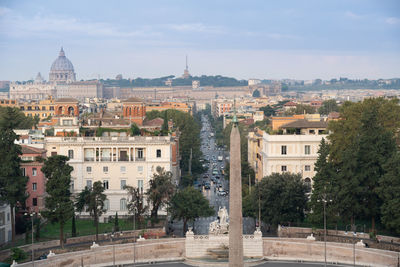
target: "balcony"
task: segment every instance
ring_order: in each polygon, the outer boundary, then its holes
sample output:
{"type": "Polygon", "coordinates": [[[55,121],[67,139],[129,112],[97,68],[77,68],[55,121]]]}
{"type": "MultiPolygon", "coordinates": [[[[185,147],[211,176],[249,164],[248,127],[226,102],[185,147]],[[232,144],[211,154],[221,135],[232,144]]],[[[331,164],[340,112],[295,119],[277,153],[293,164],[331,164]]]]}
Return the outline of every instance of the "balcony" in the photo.
{"type": "Polygon", "coordinates": [[[84,160],[87,161],[94,161],[94,157],[85,157],[84,160]]]}
{"type": "Polygon", "coordinates": [[[111,157],[103,157],[102,156],[101,161],[111,161],[111,157]]]}
{"type": "Polygon", "coordinates": [[[127,157],[120,157],[119,156],[118,161],[129,161],[129,158],[127,157]]]}
{"type": "Polygon", "coordinates": [[[143,161],[141,162],[145,161],[145,157],[141,157],[141,158],[136,157],[135,160],[136,161],[143,161]]]}

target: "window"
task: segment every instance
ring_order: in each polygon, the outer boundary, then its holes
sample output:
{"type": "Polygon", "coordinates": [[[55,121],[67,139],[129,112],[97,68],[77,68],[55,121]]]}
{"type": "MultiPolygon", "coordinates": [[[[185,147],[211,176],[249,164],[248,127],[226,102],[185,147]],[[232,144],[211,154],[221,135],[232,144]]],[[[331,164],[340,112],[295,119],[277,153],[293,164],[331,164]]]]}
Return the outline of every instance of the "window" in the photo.
{"type": "Polygon", "coordinates": [[[305,145],[305,153],[306,155],[310,155],[310,145],[305,145]]]}
{"type": "Polygon", "coordinates": [[[157,149],[156,153],[156,157],[159,158],[161,158],[161,149],[157,149]]]}
{"type": "Polygon", "coordinates": [[[37,206],[37,198],[32,198],[32,204],[33,206],[37,206]]]}
{"type": "Polygon", "coordinates": [[[138,172],[143,172],[143,166],[138,166],[138,172]]]}
{"type": "Polygon", "coordinates": [[[286,155],[287,153],[287,147],[288,146],[285,145],[281,146],[281,153],[282,155],[286,155]]]}
{"type": "Polygon", "coordinates": [[[282,172],[286,172],[287,170],[287,166],[283,165],[282,167],[281,165],[281,170],[282,172]]]}
{"type": "Polygon", "coordinates": [[[142,192],[143,194],[143,180],[138,180],[138,188],[141,194],[142,192]]]}
{"type": "Polygon", "coordinates": [[[51,156],[56,156],[57,154],[57,152],[51,152],[51,156]]]}
{"type": "Polygon", "coordinates": [[[104,201],[104,209],[107,211],[110,209],[109,200],[107,199],[105,200],[104,201]]]}
{"type": "Polygon", "coordinates": [[[107,180],[103,180],[103,185],[104,189],[107,189],[105,190],[109,189],[109,181],[107,180]]]}
{"type": "Polygon", "coordinates": [[[37,176],[37,168],[32,168],[32,176],[37,176]]]}
{"type": "Polygon", "coordinates": [[[32,183],[32,189],[33,191],[37,191],[37,183],[32,183]]]}
{"type": "Polygon", "coordinates": [[[87,172],[90,173],[92,172],[92,167],[91,166],[87,166],[86,169],[87,172]]]}
{"type": "Polygon", "coordinates": [[[305,171],[310,171],[311,170],[311,166],[309,165],[305,165],[305,171]]]}
{"type": "Polygon", "coordinates": [[[71,180],[70,187],[70,191],[73,192],[74,190],[74,182],[75,181],[71,180]]]}
{"type": "Polygon", "coordinates": [[[120,187],[122,190],[125,189],[126,184],[126,180],[121,180],[120,183],[120,187]]]}
{"type": "Polygon", "coordinates": [[[120,172],[123,173],[127,172],[126,171],[126,167],[125,166],[121,166],[120,168],[120,172]]]}
{"type": "Polygon", "coordinates": [[[126,211],[127,209],[127,200],[124,198],[123,197],[120,201],[120,210],[122,211],[126,211]]]}
{"type": "Polygon", "coordinates": [[[10,219],[10,213],[7,213],[7,220],[9,223],[10,219]]]}
{"type": "Polygon", "coordinates": [[[143,157],[143,149],[141,148],[140,147],[137,151],[137,157],[138,159],[142,159],[143,157]]]}
{"type": "Polygon", "coordinates": [[[86,180],[86,187],[90,189],[91,187],[92,189],[92,180],[86,180]]]}
{"type": "Polygon", "coordinates": [[[74,151],[72,150],[68,150],[68,155],[69,159],[73,159],[74,155],[74,151]]]}
{"type": "Polygon", "coordinates": [[[22,172],[22,175],[25,176],[26,176],[26,169],[25,168],[21,168],[22,172]]]}
{"type": "Polygon", "coordinates": [[[108,172],[108,166],[103,166],[103,172],[106,173],[108,172]]]}

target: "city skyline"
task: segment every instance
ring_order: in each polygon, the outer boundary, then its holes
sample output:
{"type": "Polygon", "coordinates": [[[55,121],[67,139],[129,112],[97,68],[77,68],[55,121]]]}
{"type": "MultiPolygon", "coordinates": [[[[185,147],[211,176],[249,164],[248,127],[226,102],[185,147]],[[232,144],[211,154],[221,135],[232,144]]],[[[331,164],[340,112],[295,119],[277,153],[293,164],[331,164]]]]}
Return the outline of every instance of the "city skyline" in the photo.
{"type": "Polygon", "coordinates": [[[245,2],[207,1],[201,3],[176,1],[147,3],[138,1],[124,2],[117,7],[107,1],[88,2],[53,3],[48,1],[27,2],[2,1],[0,7],[0,80],[30,80],[40,71],[48,81],[48,71],[62,45],[68,58],[74,63],[77,79],[112,78],[121,73],[125,78],[170,76],[181,76],[185,67],[185,55],[189,56],[189,70],[192,75],[221,75],[244,79],[254,78],[267,79],[330,79],[336,77],[345,77],[357,79],[398,78],[400,74],[400,5],[395,1],[343,1],[328,2],[310,1],[305,2],[285,1],[281,3],[258,1],[245,2]]]}

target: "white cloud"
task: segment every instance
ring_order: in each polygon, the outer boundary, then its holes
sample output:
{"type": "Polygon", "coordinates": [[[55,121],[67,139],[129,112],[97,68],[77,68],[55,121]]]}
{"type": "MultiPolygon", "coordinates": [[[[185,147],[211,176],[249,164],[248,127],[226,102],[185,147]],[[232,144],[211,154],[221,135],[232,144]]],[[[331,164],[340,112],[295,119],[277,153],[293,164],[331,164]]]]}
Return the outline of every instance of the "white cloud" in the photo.
{"type": "Polygon", "coordinates": [[[346,11],[345,13],[345,17],[346,16],[353,19],[359,19],[363,18],[363,15],[357,14],[351,11],[346,11]]]}
{"type": "Polygon", "coordinates": [[[4,7],[0,7],[0,16],[2,16],[6,15],[6,14],[11,12],[12,11],[8,8],[4,7]]]}
{"type": "Polygon", "coordinates": [[[400,24],[400,18],[394,17],[389,17],[387,18],[386,18],[385,22],[392,25],[400,24]]]}
{"type": "Polygon", "coordinates": [[[150,29],[140,28],[126,31],[119,28],[112,24],[100,22],[94,22],[82,20],[72,17],[63,17],[51,15],[46,15],[38,14],[33,17],[25,17],[12,13],[8,11],[3,12],[3,26],[0,30],[0,34],[5,34],[15,37],[40,36],[69,34],[78,34],[96,37],[115,38],[143,37],[160,36],[159,32],[150,29]]]}
{"type": "Polygon", "coordinates": [[[164,26],[168,29],[173,30],[180,32],[191,32],[210,33],[214,33],[218,34],[226,32],[225,31],[222,27],[218,26],[212,26],[206,25],[202,23],[187,23],[185,24],[167,24],[164,26]]]}

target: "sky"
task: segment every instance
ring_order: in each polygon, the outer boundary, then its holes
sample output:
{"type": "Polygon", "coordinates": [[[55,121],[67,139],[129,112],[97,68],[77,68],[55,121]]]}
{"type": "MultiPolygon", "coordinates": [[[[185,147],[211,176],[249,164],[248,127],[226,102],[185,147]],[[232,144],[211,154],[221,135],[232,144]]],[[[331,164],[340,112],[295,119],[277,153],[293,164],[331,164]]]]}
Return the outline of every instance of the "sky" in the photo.
{"type": "Polygon", "coordinates": [[[185,56],[188,56],[189,70],[192,75],[221,75],[243,79],[255,78],[264,79],[327,79],[345,77],[357,79],[400,78],[400,1],[378,0],[278,0],[173,0],[121,1],[98,0],[94,1],[12,0],[0,0],[0,80],[24,80],[33,79],[39,71],[47,80],[51,64],[57,57],[61,46],[73,64],[78,79],[112,78],[121,73],[124,78],[157,77],[172,75],[181,76],[185,67],[185,56]]]}

